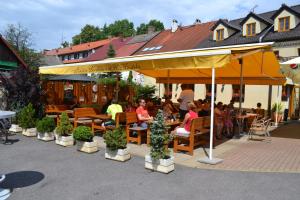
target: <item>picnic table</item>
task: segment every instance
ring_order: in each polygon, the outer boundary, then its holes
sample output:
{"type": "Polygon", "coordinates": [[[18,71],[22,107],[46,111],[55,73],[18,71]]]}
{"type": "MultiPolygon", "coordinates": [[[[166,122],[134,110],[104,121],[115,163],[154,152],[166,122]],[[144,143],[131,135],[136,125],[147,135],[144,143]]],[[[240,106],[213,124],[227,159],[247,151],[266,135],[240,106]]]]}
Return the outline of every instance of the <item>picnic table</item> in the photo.
{"type": "Polygon", "coordinates": [[[7,139],[9,133],[8,130],[9,129],[11,124],[11,120],[10,119],[16,115],[16,113],[12,111],[4,111],[0,110],[0,132],[1,136],[4,135],[5,137],[4,143],[6,143],[8,139],[8,137],[7,139]]]}

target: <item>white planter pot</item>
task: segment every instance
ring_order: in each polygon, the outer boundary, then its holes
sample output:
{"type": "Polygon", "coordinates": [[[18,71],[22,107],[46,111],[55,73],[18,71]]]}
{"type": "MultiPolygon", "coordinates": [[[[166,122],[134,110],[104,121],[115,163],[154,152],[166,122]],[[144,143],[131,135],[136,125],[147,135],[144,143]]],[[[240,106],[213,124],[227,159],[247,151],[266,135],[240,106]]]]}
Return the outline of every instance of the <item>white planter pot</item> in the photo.
{"type": "Polygon", "coordinates": [[[72,135],[68,136],[62,136],[56,135],[55,138],[56,138],[55,143],[62,146],[66,147],[67,146],[73,146],[74,144],[74,140],[72,135]]]}
{"type": "Polygon", "coordinates": [[[37,132],[36,128],[30,128],[28,129],[24,129],[23,128],[22,133],[24,136],[33,137],[37,136],[37,132]]]}
{"type": "Polygon", "coordinates": [[[93,141],[94,142],[86,142],[80,141],[76,141],[77,149],[79,151],[81,151],[87,153],[93,153],[98,151],[98,147],[97,142],[93,141]]]}
{"type": "Polygon", "coordinates": [[[53,141],[54,139],[54,133],[53,132],[49,132],[43,133],[38,132],[37,138],[44,141],[53,141]]]}
{"type": "Polygon", "coordinates": [[[20,127],[18,127],[20,126],[16,124],[12,124],[9,130],[10,132],[19,133],[17,132],[22,132],[22,128],[20,127]]]}
{"type": "Polygon", "coordinates": [[[105,158],[109,159],[123,162],[129,160],[131,157],[130,153],[129,153],[127,148],[125,149],[119,149],[114,151],[110,150],[107,148],[106,147],[105,154],[105,158]]]}
{"type": "Polygon", "coordinates": [[[174,157],[170,157],[169,159],[165,159],[153,160],[152,159],[150,155],[146,155],[145,158],[145,168],[164,173],[168,173],[174,170],[175,169],[174,164],[174,157]]]}

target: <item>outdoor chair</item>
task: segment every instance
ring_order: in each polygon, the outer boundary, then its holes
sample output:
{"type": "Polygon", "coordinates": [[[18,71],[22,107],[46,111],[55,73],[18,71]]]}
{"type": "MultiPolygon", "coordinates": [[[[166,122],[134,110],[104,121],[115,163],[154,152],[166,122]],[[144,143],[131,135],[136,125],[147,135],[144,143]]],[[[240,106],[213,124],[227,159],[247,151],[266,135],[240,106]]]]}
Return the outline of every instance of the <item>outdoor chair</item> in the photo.
{"type": "Polygon", "coordinates": [[[145,128],[137,126],[138,121],[137,116],[135,112],[127,112],[126,115],[126,127],[127,143],[132,142],[137,142],[138,145],[141,145],[142,139],[142,135],[145,134],[146,136],[148,128],[145,128]]]}
{"type": "Polygon", "coordinates": [[[189,134],[183,135],[179,135],[175,133],[174,138],[174,152],[178,152],[178,150],[187,151],[189,155],[193,155],[194,147],[195,147],[202,144],[202,145],[206,143],[205,141],[203,142],[199,136],[200,136],[203,134],[209,133],[209,129],[204,128],[204,121],[205,121],[203,117],[199,117],[194,119],[193,119],[191,123],[191,129],[189,134]]]}
{"type": "Polygon", "coordinates": [[[118,128],[123,125],[125,126],[126,124],[126,113],[124,112],[118,112],[120,113],[116,113],[115,120],[115,125],[106,126],[106,129],[109,130],[113,130],[117,128],[118,128]]]}
{"type": "Polygon", "coordinates": [[[250,128],[248,132],[248,139],[252,139],[253,135],[265,136],[270,138],[271,136],[269,130],[271,123],[271,119],[267,119],[265,118],[261,119],[255,118],[252,123],[250,128]]]}
{"type": "MultiPolygon", "coordinates": [[[[96,115],[97,114],[95,110],[92,108],[75,108],[74,111],[74,128],[75,128],[79,125],[77,124],[87,125],[91,125],[93,121],[90,116],[92,115],[96,115]]],[[[95,119],[97,120],[94,120],[98,123],[100,123],[103,121],[95,119]]],[[[99,128],[102,129],[104,128],[99,128]]],[[[93,127],[92,128],[93,130],[93,127]]]]}

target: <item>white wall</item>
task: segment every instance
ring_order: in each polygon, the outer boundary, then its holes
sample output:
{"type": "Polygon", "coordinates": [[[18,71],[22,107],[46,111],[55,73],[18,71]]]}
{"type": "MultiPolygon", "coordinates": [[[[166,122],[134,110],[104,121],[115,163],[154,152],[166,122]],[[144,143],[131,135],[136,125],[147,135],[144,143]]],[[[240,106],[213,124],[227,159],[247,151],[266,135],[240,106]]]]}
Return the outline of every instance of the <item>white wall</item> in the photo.
{"type": "Polygon", "coordinates": [[[225,39],[232,35],[234,32],[233,30],[226,27],[222,24],[220,24],[215,28],[213,36],[213,40],[217,40],[217,30],[222,29],[224,29],[224,39],[225,39]]]}

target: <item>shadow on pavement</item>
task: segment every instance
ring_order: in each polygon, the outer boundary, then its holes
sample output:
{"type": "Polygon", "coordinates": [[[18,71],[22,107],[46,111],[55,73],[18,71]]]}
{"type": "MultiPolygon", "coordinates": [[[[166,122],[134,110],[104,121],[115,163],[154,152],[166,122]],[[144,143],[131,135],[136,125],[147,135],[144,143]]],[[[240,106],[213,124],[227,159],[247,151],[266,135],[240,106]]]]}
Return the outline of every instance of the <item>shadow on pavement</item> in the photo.
{"type": "Polygon", "coordinates": [[[7,174],[5,174],[6,178],[5,179],[1,184],[0,186],[3,188],[12,190],[16,188],[22,188],[30,186],[35,184],[39,182],[44,179],[45,176],[42,173],[34,171],[20,171],[18,172],[14,172],[7,174]]]}
{"type": "Polygon", "coordinates": [[[290,122],[284,125],[283,125],[271,132],[271,136],[274,137],[285,138],[296,139],[300,139],[300,121],[290,121],[290,122]]]}

